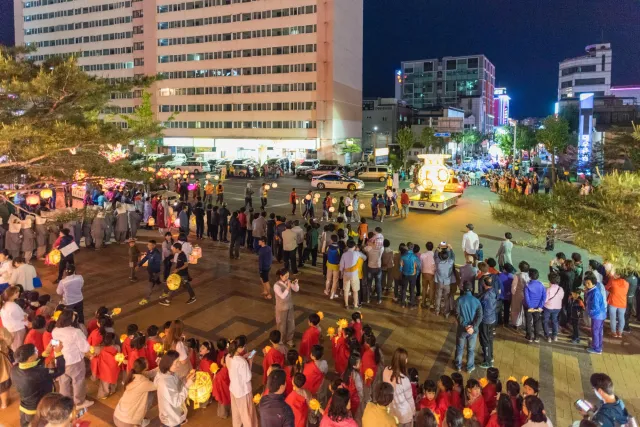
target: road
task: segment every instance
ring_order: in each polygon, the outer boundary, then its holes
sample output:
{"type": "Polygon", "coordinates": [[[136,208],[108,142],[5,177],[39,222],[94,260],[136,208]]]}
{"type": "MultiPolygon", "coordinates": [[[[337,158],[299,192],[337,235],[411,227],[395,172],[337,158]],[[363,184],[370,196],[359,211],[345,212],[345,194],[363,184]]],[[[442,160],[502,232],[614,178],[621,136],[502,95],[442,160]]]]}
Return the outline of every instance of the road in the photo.
{"type": "MultiPolygon", "coordinates": [[[[361,213],[368,221],[370,230],[373,224],[383,227],[383,234],[391,240],[393,249],[401,242],[413,241],[424,248],[426,241],[432,241],[435,245],[442,241],[451,243],[456,253],[462,254],[461,246],[462,236],[466,231],[465,225],[471,223],[475,225],[475,232],[479,234],[484,251],[485,259],[495,255],[506,232],[512,232],[515,245],[513,252],[513,260],[515,264],[525,259],[542,273],[542,277],[546,276],[548,263],[556,251],[561,251],[569,255],[574,252],[580,253],[585,261],[589,256],[588,252],[573,245],[557,242],[554,253],[546,253],[518,244],[534,239],[531,235],[515,230],[495,221],[491,215],[491,204],[499,202],[498,196],[486,188],[474,186],[468,188],[460,199],[458,205],[442,213],[423,211],[411,211],[407,220],[396,217],[386,218],[382,224],[377,221],[372,221],[369,200],[373,193],[378,193],[384,190],[384,183],[366,181],[364,190],[357,191],[360,201],[367,206],[361,213]]],[[[277,180],[278,187],[269,191],[267,211],[292,218],[288,195],[294,187],[299,197],[303,197],[310,189],[321,193],[323,197],[326,191],[330,191],[335,198],[345,195],[348,191],[335,190],[317,190],[310,187],[310,181],[287,176],[277,180]]],[[[225,181],[225,199],[232,211],[244,205],[244,192],[247,182],[251,182],[255,192],[253,201],[257,211],[259,207],[259,188],[264,181],[255,179],[230,178],[225,181]]],[[[320,216],[322,210],[321,201],[316,205],[316,216],[320,216]]],[[[401,183],[402,188],[408,187],[408,183],[401,183]]],[[[298,210],[296,218],[301,218],[301,214],[298,210]]]]}

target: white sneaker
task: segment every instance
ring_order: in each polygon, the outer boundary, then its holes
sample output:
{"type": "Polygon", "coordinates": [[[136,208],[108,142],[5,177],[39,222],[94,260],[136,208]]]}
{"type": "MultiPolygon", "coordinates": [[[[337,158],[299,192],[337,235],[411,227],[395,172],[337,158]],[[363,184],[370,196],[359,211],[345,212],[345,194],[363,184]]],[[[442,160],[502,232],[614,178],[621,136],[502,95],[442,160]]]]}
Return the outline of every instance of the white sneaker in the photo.
{"type": "Polygon", "coordinates": [[[77,407],[77,409],[80,409],[87,408],[91,406],[96,402],[85,399],[85,401],[75,407],[77,407]]]}
{"type": "Polygon", "coordinates": [[[334,294],[333,293],[330,297],[330,300],[332,300],[338,297],[334,294]]]}

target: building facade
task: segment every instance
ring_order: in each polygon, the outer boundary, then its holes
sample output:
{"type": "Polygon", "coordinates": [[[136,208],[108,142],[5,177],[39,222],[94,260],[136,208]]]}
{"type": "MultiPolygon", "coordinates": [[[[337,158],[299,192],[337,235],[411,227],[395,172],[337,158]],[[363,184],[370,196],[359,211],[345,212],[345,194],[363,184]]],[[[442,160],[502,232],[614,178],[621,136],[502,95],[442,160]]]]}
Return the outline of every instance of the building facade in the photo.
{"type": "Polygon", "coordinates": [[[403,127],[410,126],[413,119],[414,110],[403,101],[393,98],[379,98],[375,99],[364,99],[362,105],[362,148],[365,153],[371,152],[376,148],[387,147],[394,144],[398,130],[403,127]]]}
{"type": "Polygon", "coordinates": [[[428,107],[455,107],[463,110],[465,115],[465,128],[470,129],[474,128],[486,134],[493,129],[494,114],[495,66],[483,55],[471,55],[473,56],[450,57],[402,62],[401,75],[395,74],[394,79],[402,84],[402,99],[415,108],[420,109],[428,107]]]}
{"type": "Polygon", "coordinates": [[[610,43],[602,43],[585,46],[586,55],[574,58],[566,59],[559,64],[558,87],[558,100],[573,98],[579,99],[581,94],[588,93],[592,93],[597,97],[611,95],[612,50],[610,43]]]}
{"type": "Polygon", "coordinates": [[[494,121],[493,125],[496,127],[505,126],[509,124],[510,112],[510,98],[507,94],[506,88],[496,88],[494,91],[494,121]]]}
{"type": "MultiPolygon", "coordinates": [[[[174,113],[178,113],[174,121],[166,122],[164,145],[168,152],[215,152],[215,157],[252,157],[262,160],[271,157],[286,156],[297,159],[316,155],[320,158],[337,159],[341,155],[335,144],[348,138],[360,138],[362,130],[362,84],[363,0],[196,0],[192,1],[160,0],[156,2],[104,0],[100,5],[94,0],[15,0],[16,45],[27,44],[39,48],[31,57],[39,61],[54,55],[77,55],[80,66],[89,73],[115,79],[130,79],[137,75],[158,75],[162,78],[151,86],[152,101],[158,120],[165,121],[174,113]]],[[[141,91],[135,91],[113,101],[122,113],[130,113],[139,102],[141,91]]]]}

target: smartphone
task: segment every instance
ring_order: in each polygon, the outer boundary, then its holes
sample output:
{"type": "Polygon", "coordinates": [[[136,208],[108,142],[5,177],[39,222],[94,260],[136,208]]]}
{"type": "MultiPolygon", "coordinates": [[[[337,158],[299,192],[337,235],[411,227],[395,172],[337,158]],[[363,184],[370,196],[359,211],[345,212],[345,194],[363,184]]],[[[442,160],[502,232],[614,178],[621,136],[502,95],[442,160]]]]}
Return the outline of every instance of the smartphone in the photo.
{"type": "Polygon", "coordinates": [[[255,355],[256,354],[256,350],[255,349],[249,353],[248,358],[248,359],[252,359],[255,355]]]}
{"type": "Polygon", "coordinates": [[[593,410],[593,405],[589,402],[585,400],[581,399],[578,399],[575,403],[576,408],[584,412],[588,412],[592,410],[593,410]]]}
{"type": "Polygon", "coordinates": [[[51,339],[50,342],[50,344],[54,347],[60,344],[59,340],[51,339]]]}
{"type": "Polygon", "coordinates": [[[81,417],[87,412],[87,408],[83,408],[79,410],[78,410],[76,414],[76,418],[80,418],[81,417]]]}

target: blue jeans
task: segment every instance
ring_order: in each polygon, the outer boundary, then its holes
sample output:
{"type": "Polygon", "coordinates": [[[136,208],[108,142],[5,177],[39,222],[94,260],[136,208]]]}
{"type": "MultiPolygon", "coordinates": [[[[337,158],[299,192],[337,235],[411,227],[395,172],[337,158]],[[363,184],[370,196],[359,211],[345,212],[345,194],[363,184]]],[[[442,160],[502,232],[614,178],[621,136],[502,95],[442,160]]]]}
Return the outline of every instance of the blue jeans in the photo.
{"type": "Polygon", "coordinates": [[[591,348],[596,351],[602,352],[603,331],[604,327],[604,319],[595,319],[591,318],[591,329],[592,337],[591,348]]]}
{"type": "Polygon", "coordinates": [[[402,274],[401,284],[399,298],[400,305],[404,305],[405,303],[407,288],[409,288],[410,296],[409,305],[415,305],[416,285],[416,274],[410,276],[402,274]]]}
{"type": "Polygon", "coordinates": [[[375,279],[375,286],[377,298],[378,301],[381,301],[382,297],[382,284],[381,286],[382,278],[382,270],[379,268],[369,268],[367,274],[367,279],[370,287],[375,279]]]}
{"type": "Polygon", "coordinates": [[[561,309],[546,309],[546,307],[543,311],[543,328],[545,337],[549,338],[550,337],[557,337],[558,333],[558,317],[561,309]],[[553,321],[552,322],[552,334],[549,333],[549,320],[553,321]]]}
{"type": "Polygon", "coordinates": [[[456,345],[455,364],[457,368],[462,367],[462,354],[466,343],[467,346],[467,370],[474,368],[475,349],[477,337],[477,331],[470,335],[466,331],[465,329],[460,326],[458,326],[456,341],[456,345]]]}
{"type": "Polygon", "coordinates": [[[609,305],[608,308],[610,324],[612,334],[617,332],[622,333],[625,325],[625,316],[626,308],[619,308],[609,305]]]}

